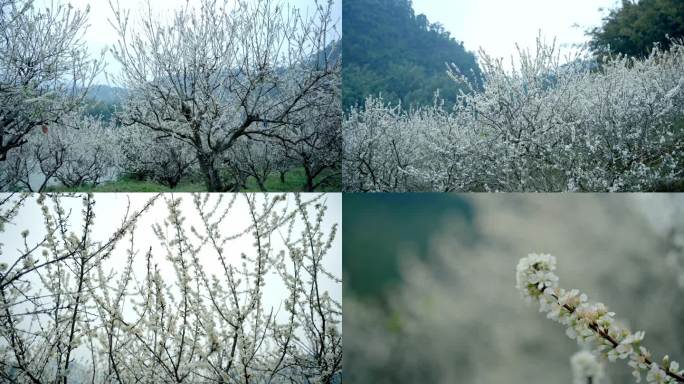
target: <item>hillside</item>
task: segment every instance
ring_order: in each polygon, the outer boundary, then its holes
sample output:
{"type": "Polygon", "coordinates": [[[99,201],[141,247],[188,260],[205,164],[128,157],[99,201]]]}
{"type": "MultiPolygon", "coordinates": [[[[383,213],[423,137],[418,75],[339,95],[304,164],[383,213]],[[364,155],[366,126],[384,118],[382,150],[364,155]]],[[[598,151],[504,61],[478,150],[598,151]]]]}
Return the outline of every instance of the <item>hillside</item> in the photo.
{"type": "Polygon", "coordinates": [[[458,41],[438,23],[431,23],[424,14],[416,15],[413,10],[411,0],[345,0],[343,4],[344,23],[343,48],[343,103],[346,109],[355,104],[361,103],[367,95],[377,95],[381,93],[386,100],[395,102],[400,101],[405,105],[424,105],[433,103],[435,91],[439,89],[442,97],[449,102],[454,101],[459,90],[452,80],[446,75],[446,63],[454,63],[465,73],[474,72],[473,79],[479,79],[479,70],[475,55],[464,48],[463,43],[458,41]]]}

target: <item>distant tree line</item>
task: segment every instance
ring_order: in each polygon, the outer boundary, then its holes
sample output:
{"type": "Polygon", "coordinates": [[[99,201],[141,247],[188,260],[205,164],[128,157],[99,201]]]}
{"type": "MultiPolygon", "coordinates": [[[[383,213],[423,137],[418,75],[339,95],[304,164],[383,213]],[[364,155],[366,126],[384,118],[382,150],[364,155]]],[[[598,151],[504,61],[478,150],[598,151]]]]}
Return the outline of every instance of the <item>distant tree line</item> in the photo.
{"type": "Polygon", "coordinates": [[[623,0],[621,7],[611,10],[603,21],[603,25],[594,29],[590,33],[592,38],[590,45],[594,52],[600,54],[610,53],[614,54],[618,53],[641,58],[648,56],[653,48],[654,43],[659,44],[661,48],[667,49],[672,45],[672,40],[684,38],[684,0],[623,0]]]}

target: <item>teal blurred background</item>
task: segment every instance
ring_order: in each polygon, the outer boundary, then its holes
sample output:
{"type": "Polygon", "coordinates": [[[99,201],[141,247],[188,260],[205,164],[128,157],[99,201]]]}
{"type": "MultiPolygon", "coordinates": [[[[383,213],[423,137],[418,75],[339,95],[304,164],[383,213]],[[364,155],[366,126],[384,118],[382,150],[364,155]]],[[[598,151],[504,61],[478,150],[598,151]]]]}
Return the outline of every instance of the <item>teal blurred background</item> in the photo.
{"type": "Polygon", "coordinates": [[[399,194],[343,194],[343,267],[345,279],[344,289],[346,294],[360,297],[382,299],[385,292],[401,282],[399,270],[402,257],[416,257],[423,259],[427,258],[430,241],[436,233],[450,230],[445,228],[446,221],[455,217],[463,220],[467,225],[453,230],[472,230],[473,208],[469,202],[458,195],[437,193],[431,194],[409,193],[399,194]]]}
{"type": "MultiPolygon", "coordinates": [[[[343,194],[343,261],[344,287],[345,383],[573,383],[569,359],[580,347],[566,336],[563,327],[545,318],[534,305],[526,305],[515,288],[515,264],[530,252],[549,252],[557,256],[562,287],[580,289],[594,301],[602,301],[617,314],[618,320],[634,330],[646,330],[645,344],[659,360],[665,353],[683,363],[684,357],[684,195],[672,194],[555,194],[343,194]]],[[[635,382],[624,362],[606,364],[608,378],[598,384],[635,382]]]]}

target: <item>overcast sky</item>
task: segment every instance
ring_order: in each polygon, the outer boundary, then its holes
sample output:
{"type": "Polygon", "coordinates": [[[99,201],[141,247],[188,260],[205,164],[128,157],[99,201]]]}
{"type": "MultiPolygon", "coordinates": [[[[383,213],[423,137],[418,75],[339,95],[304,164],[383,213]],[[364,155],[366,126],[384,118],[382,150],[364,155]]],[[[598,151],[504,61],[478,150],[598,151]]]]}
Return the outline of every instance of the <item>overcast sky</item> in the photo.
{"type": "Polygon", "coordinates": [[[481,46],[490,55],[504,58],[508,63],[517,43],[523,48],[527,47],[533,51],[539,31],[550,41],[554,38],[567,49],[573,44],[581,44],[588,40],[584,32],[600,25],[608,10],[614,8],[619,4],[619,0],[460,0],[456,1],[424,0],[413,0],[414,9],[416,14],[424,13],[431,22],[439,22],[449,31],[456,40],[463,41],[466,48],[476,53],[481,46]]]}
{"type": "MultiPolygon", "coordinates": [[[[38,6],[54,3],[70,3],[75,7],[83,10],[90,4],[89,27],[85,37],[92,54],[97,56],[104,48],[114,45],[117,40],[117,34],[108,21],[113,15],[108,0],[36,0],[38,6]]],[[[186,1],[197,2],[197,0],[149,0],[153,11],[163,14],[167,11],[170,16],[173,10],[185,5],[186,1]]],[[[281,3],[290,4],[302,10],[305,15],[307,10],[314,10],[314,0],[280,0],[281,3]]],[[[142,10],[148,0],[118,0],[121,9],[142,10]]],[[[333,7],[333,20],[337,22],[341,33],[341,0],[334,0],[333,7]]],[[[108,53],[105,59],[107,63],[106,71],[111,73],[120,71],[120,67],[108,53]]],[[[107,84],[104,73],[97,78],[96,83],[107,84]]],[[[228,0],[231,4],[236,0],[228,0]]],[[[131,11],[132,16],[137,13],[131,11]]]]}
{"type": "MultiPolygon", "coordinates": [[[[105,242],[122,222],[129,196],[131,203],[131,211],[140,209],[153,194],[143,193],[101,193],[95,195],[95,225],[93,229],[93,240],[105,242]]],[[[135,233],[136,247],[139,251],[138,260],[134,272],[140,277],[144,276],[145,267],[144,254],[151,246],[155,264],[159,264],[162,275],[170,279],[175,278],[172,266],[165,259],[165,254],[152,230],[152,224],[157,223],[163,224],[168,215],[167,205],[163,199],[159,199],[152,208],[143,215],[137,224],[135,233]]],[[[45,232],[42,216],[34,198],[38,195],[34,195],[22,209],[13,222],[7,226],[5,232],[0,232],[0,241],[3,245],[2,261],[12,265],[18,254],[18,249],[24,249],[20,233],[25,229],[29,229],[28,244],[34,244],[44,237],[45,232]]],[[[341,213],[342,205],[340,193],[325,193],[324,200],[328,208],[323,223],[323,229],[326,236],[334,223],[338,223],[337,235],[328,256],[323,262],[325,268],[339,278],[342,278],[341,227],[341,213]]],[[[225,236],[242,232],[250,223],[250,214],[243,194],[240,194],[227,218],[222,223],[218,230],[225,236]]],[[[281,305],[286,293],[285,287],[274,271],[267,274],[264,298],[265,307],[277,309],[281,305]]],[[[254,240],[253,236],[245,236],[228,242],[225,248],[231,250],[227,254],[227,262],[241,265],[240,253],[244,253],[250,257],[255,255],[254,240]]],[[[200,218],[196,213],[191,194],[187,193],[173,194],[183,199],[182,211],[186,218],[186,231],[192,226],[199,229],[203,227],[200,218]]],[[[71,229],[80,235],[82,223],[80,212],[83,206],[80,198],[62,198],[67,211],[71,209],[73,215],[70,219],[71,229]]],[[[119,243],[111,258],[107,262],[105,271],[124,269],[126,258],[126,253],[129,242],[128,237],[119,243]]],[[[218,258],[208,247],[200,256],[200,260],[206,268],[208,274],[216,273],[220,275],[223,269],[218,258]]],[[[342,285],[323,277],[320,282],[322,290],[327,290],[333,299],[342,302],[342,285]]],[[[272,239],[276,252],[284,248],[277,233],[272,239]]],[[[304,227],[300,220],[294,225],[293,236],[297,236],[304,227]]],[[[288,194],[288,207],[294,207],[294,194],[288,194]]],[[[303,194],[302,200],[307,201],[319,194],[303,194]]],[[[223,206],[227,205],[231,194],[224,194],[223,206]]],[[[257,210],[263,198],[262,194],[257,194],[257,210]]],[[[215,199],[217,195],[213,194],[211,198],[215,199]]],[[[283,208],[281,203],[279,211],[283,208]]]]}

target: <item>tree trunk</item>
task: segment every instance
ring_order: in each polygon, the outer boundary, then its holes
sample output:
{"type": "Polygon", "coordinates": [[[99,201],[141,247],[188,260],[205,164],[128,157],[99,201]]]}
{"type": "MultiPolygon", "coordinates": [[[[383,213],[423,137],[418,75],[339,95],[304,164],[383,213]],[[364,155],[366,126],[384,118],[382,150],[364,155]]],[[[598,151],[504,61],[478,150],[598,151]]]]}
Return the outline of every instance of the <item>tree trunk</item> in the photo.
{"type": "Polygon", "coordinates": [[[260,191],[263,192],[267,192],[267,190],[265,184],[265,179],[262,180],[260,177],[257,177],[255,176],[256,181],[260,191]]]}
{"type": "Polygon", "coordinates": [[[179,179],[174,177],[171,177],[166,180],[166,184],[168,185],[170,189],[175,189],[179,182],[179,179]]]}
{"type": "Polygon", "coordinates": [[[308,192],[313,192],[314,190],[314,179],[315,177],[306,163],[304,167],[305,172],[307,181],[306,179],[305,191],[308,192]]]}
{"type": "Polygon", "coordinates": [[[221,192],[224,190],[219,173],[215,166],[214,161],[214,154],[208,153],[198,152],[198,160],[202,174],[204,175],[205,180],[205,184],[207,191],[212,192],[221,192]]]}

